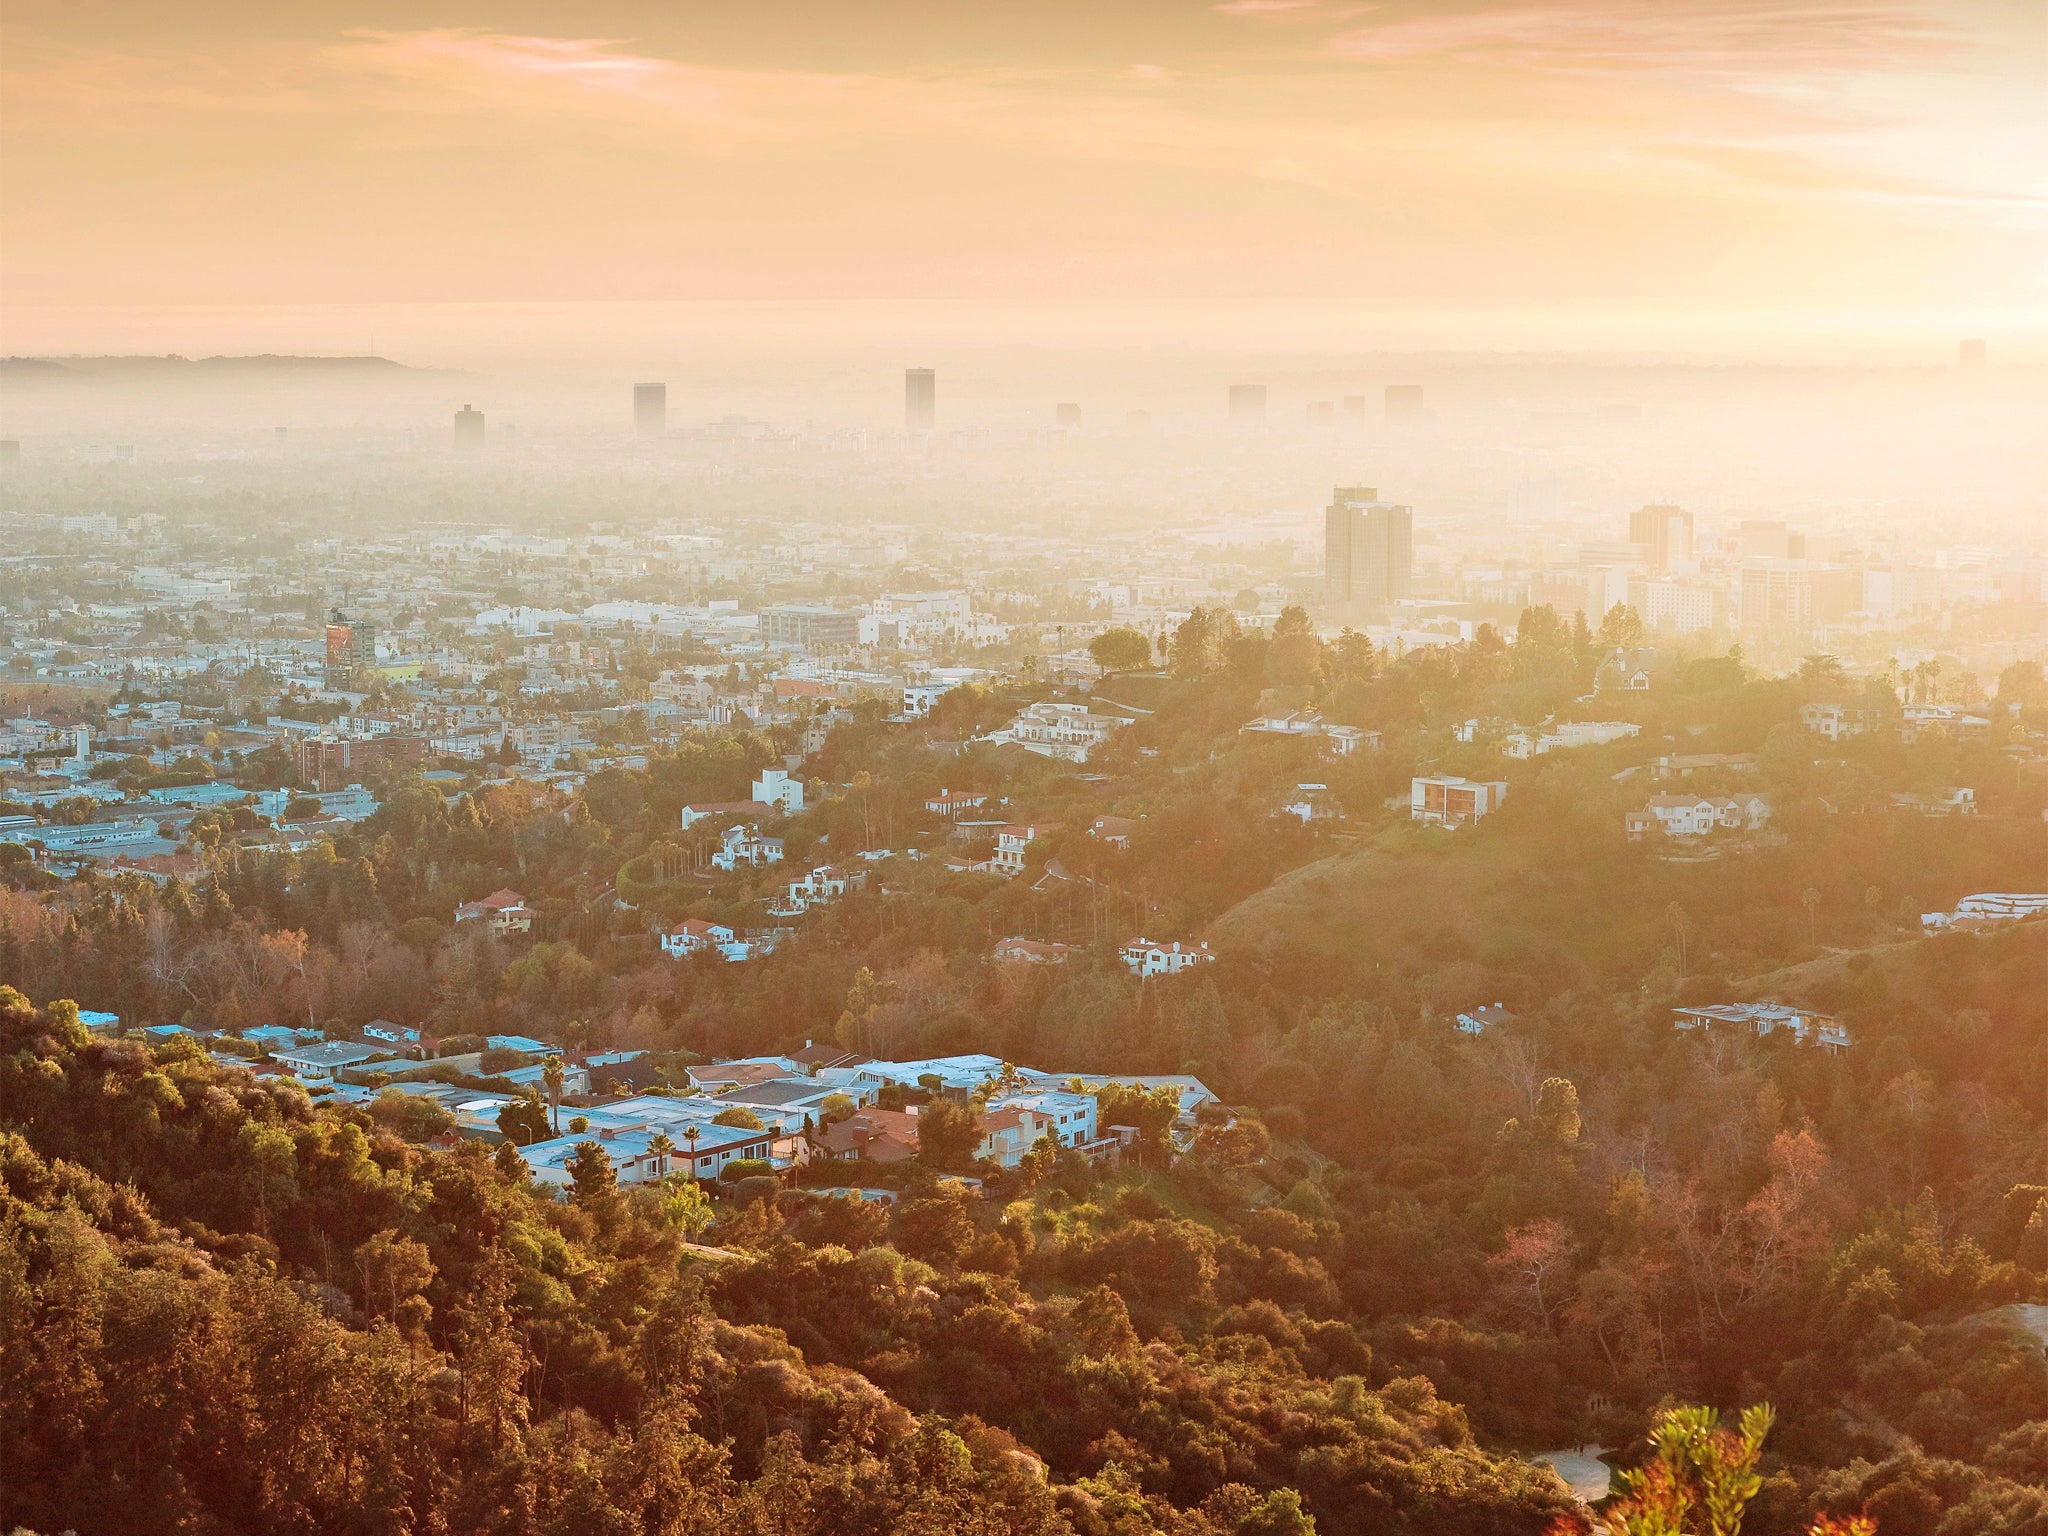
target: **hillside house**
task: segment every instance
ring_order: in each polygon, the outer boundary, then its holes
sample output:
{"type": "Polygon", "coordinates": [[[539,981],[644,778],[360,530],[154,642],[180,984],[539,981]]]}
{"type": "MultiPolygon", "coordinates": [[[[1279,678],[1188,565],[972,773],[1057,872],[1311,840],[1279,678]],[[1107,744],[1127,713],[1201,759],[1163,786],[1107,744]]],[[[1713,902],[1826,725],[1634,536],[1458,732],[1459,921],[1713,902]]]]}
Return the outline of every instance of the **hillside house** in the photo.
{"type": "Polygon", "coordinates": [[[1498,809],[1505,798],[1509,786],[1503,781],[1470,781],[1461,776],[1430,775],[1414,777],[1411,782],[1411,819],[1425,823],[1453,828],[1480,819],[1498,809]]]}
{"type": "Polygon", "coordinates": [[[1780,1029],[1789,1030],[1798,1044],[1815,1044],[1831,1054],[1838,1053],[1852,1044],[1847,1028],[1832,1016],[1767,1001],[1703,1006],[1674,1009],[1675,1027],[1681,1030],[1735,1028],[1762,1038],[1780,1029]]]}
{"type": "Polygon", "coordinates": [[[482,921],[494,936],[530,932],[535,914],[520,894],[507,889],[500,889],[477,901],[459,904],[452,915],[456,923],[482,921]]]}
{"type": "Polygon", "coordinates": [[[660,936],[661,949],[675,959],[714,950],[721,950],[735,941],[735,932],[729,927],[697,918],[684,920],[660,936]]]}
{"type": "Polygon", "coordinates": [[[993,949],[991,958],[1000,963],[1013,963],[1039,965],[1064,965],[1072,953],[1072,947],[1063,943],[1038,941],[1020,937],[1010,937],[998,941],[993,949]]]}
{"type": "Polygon", "coordinates": [[[1121,958],[1134,975],[1142,980],[1161,975],[1174,975],[1214,961],[1215,956],[1205,941],[1192,946],[1176,941],[1163,944],[1141,937],[1122,947],[1121,958]]]}
{"type": "Polygon", "coordinates": [[[996,830],[994,850],[988,862],[991,871],[1006,877],[1013,877],[1023,872],[1029,847],[1033,841],[1059,829],[1057,823],[1025,823],[1004,825],[996,830]]]}

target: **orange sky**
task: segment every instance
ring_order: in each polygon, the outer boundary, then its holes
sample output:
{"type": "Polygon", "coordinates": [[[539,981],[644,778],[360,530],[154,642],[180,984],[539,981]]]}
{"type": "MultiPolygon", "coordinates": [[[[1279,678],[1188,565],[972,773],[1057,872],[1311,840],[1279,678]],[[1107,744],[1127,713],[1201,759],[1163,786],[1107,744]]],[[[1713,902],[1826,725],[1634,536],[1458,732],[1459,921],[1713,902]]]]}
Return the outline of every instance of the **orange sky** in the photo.
{"type": "Polygon", "coordinates": [[[1204,314],[1547,315],[1560,338],[1614,316],[1835,315],[1840,326],[2041,332],[2048,302],[2048,10],[2041,0],[1482,0],[942,3],[930,0],[451,4],[10,2],[0,57],[0,313],[14,347],[120,344],[122,315],[233,314],[224,345],[262,342],[247,316],[341,306],[371,316],[461,305],[769,301],[857,311],[1090,316],[1083,326],[1199,329],[1204,314]]]}

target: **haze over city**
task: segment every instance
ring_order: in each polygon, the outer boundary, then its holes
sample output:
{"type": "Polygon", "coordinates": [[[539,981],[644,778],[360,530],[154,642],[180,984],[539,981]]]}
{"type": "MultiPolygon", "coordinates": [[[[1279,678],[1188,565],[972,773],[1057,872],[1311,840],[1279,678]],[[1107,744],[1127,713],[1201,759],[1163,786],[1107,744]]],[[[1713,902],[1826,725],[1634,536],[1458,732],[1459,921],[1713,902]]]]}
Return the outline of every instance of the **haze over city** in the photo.
{"type": "Polygon", "coordinates": [[[941,0],[161,6],[16,0],[0,24],[0,1530],[843,1536],[2042,1536],[2048,1497],[2048,17],[2041,0],[941,0]]]}

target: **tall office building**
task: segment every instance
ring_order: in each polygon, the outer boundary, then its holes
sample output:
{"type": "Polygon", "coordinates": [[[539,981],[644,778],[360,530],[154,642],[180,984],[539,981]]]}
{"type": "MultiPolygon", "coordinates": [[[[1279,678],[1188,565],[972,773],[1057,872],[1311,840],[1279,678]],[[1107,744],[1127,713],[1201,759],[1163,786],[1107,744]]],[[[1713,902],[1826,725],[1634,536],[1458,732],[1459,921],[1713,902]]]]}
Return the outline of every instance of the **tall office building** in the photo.
{"type": "Polygon", "coordinates": [[[1423,416],[1424,394],[1422,386],[1409,384],[1386,385],[1384,397],[1385,416],[1388,421],[1399,423],[1419,420],[1423,416]]]}
{"type": "Polygon", "coordinates": [[[457,448],[470,448],[481,447],[485,440],[485,415],[466,403],[454,416],[454,443],[457,448]]]}
{"type": "Polygon", "coordinates": [[[1412,509],[1381,501],[1372,487],[1338,487],[1326,512],[1325,603],[1340,616],[1376,616],[1410,595],[1412,580],[1412,509]]]}
{"type": "Polygon", "coordinates": [[[1055,424],[1061,428],[1078,429],[1082,423],[1082,410],[1078,403],[1061,403],[1055,406],[1055,424]]]}
{"type": "Polygon", "coordinates": [[[1687,568],[1693,557],[1693,520],[1690,513],[1674,505],[1646,505],[1630,516],[1629,542],[1644,548],[1649,571],[1660,575],[1687,568]]]}
{"type": "Polygon", "coordinates": [[[936,407],[936,386],[935,371],[928,368],[906,369],[905,382],[906,425],[912,432],[929,431],[935,427],[936,407]]]}
{"type": "Polygon", "coordinates": [[[633,390],[633,412],[636,431],[641,436],[659,436],[666,431],[666,385],[661,382],[635,383],[633,390]]]}
{"type": "Polygon", "coordinates": [[[1256,423],[1264,421],[1267,407],[1267,390],[1264,384],[1240,384],[1230,386],[1228,394],[1230,418],[1235,422],[1256,423]]]}

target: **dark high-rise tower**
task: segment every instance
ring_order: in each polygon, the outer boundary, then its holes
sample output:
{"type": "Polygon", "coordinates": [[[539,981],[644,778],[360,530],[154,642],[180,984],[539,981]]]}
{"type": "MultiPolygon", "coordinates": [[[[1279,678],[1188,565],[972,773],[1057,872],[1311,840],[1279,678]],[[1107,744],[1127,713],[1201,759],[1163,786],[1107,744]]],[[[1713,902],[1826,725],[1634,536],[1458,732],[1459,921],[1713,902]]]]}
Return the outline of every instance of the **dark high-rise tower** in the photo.
{"type": "Polygon", "coordinates": [[[1378,616],[1410,594],[1412,579],[1412,509],[1380,501],[1374,488],[1338,487],[1326,512],[1325,601],[1334,613],[1347,617],[1378,616]]]}
{"type": "Polygon", "coordinates": [[[454,416],[454,443],[457,448],[480,448],[485,440],[485,415],[466,403],[454,416]]]}
{"type": "Polygon", "coordinates": [[[928,368],[912,368],[905,371],[905,396],[906,426],[913,432],[929,431],[934,428],[936,415],[936,384],[935,371],[928,368]]]}
{"type": "Polygon", "coordinates": [[[661,382],[636,383],[633,388],[633,409],[635,429],[640,436],[660,436],[666,429],[666,385],[661,382]]]}
{"type": "Polygon", "coordinates": [[[1630,516],[1629,541],[1645,548],[1647,565],[1652,573],[1665,574],[1690,562],[1693,555],[1693,519],[1690,513],[1674,505],[1647,505],[1630,516]]]}

